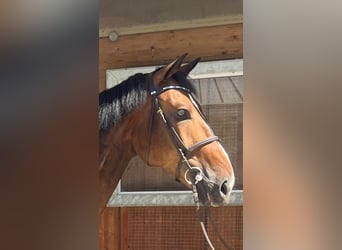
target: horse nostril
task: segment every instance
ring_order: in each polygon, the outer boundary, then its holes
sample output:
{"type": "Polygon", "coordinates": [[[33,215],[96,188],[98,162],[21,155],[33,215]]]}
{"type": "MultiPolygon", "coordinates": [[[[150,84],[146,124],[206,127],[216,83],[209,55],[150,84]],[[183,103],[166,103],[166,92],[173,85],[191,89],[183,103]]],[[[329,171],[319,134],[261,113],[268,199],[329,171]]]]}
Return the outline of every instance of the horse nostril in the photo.
{"type": "Polygon", "coordinates": [[[226,180],[224,181],[223,181],[220,188],[220,192],[225,196],[230,192],[228,185],[228,181],[226,180]]]}

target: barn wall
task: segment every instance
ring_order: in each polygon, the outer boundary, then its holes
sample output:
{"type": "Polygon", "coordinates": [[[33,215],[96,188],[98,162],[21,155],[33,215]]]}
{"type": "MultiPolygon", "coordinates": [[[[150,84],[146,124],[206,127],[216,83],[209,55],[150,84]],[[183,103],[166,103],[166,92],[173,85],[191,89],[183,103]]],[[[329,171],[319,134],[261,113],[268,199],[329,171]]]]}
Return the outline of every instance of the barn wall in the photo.
{"type": "MultiPolygon", "coordinates": [[[[129,208],[107,208],[102,216],[102,220],[104,224],[100,232],[100,249],[112,250],[125,249],[141,249],[158,250],[163,249],[167,250],[182,249],[193,250],[209,249],[202,233],[194,207],[133,207],[129,208]]],[[[228,246],[232,249],[239,250],[243,250],[243,234],[242,230],[243,218],[242,213],[243,211],[242,206],[229,206],[227,207],[210,209],[210,217],[216,226],[217,230],[228,246]]],[[[220,241],[213,227],[207,213],[207,230],[210,238],[216,249],[225,249],[223,244],[220,241]]],[[[204,211],[201,215],[205,216],[204,211]]]]}

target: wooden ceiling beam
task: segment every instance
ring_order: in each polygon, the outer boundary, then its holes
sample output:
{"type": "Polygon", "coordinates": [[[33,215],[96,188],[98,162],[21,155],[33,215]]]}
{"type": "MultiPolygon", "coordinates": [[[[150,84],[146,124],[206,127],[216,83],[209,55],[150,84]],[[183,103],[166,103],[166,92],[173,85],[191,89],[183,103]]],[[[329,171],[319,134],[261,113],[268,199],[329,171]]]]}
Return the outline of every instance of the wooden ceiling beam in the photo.
{"type": "Polygon", "coordinates": [[[243,58],[243,26],[242,23],[234,24],[171,31],[166,31],[120,36],[115,42],[111,41],[107,38],[100,38],[99,45],[99,91],[105,90],[105,82],[106,70],[112,69],[143,66],[160,65],[168,63],[180,55],[186,52],[189,54],[185,61],[189,61],[197,57],[201,57],[203,61],[207,61],[239,58],[243,58]]]}

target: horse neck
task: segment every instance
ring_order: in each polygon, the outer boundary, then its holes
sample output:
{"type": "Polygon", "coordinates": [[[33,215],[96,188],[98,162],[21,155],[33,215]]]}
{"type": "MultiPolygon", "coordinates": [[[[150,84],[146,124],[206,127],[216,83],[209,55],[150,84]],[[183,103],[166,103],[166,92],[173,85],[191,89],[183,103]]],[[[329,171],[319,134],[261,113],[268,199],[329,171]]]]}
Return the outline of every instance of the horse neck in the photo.
{"type": "Polygon", "coordinates": [[[100,209],[104,208],[122,176],[130,160],[137,155],[133,144],[135,138],[140,130],[142,125],[144,122],[138,114],[144,113],[139,109],[130,114],[127,118],[104,135],[100,136],[100,163],[99,172],[100,188],[101,198],[100,209]]]}
{"type": "Polygon", "coordinates": [[[107,134],[100,137],[100,165],[99,170],[100,192],[100,209],[103,209],[106,205],[113,192],[117,185],[127,166],[130,159],[135,155],[132,150],[132,146],[130,142],[123,139],[124,135],[122,134],[122,130],[120,124],[114,128],[107,134]]]}

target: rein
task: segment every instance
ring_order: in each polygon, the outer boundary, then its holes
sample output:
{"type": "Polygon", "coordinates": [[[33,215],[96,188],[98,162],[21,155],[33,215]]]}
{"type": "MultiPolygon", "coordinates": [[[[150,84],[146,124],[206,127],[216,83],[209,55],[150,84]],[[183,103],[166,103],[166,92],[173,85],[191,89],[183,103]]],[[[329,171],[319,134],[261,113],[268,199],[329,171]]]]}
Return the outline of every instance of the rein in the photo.
{"type": "MultiPolygon", "coordinates": [[[[176,181],[180,182],[179,177],[183,164],[187,168],[184,175],[184,179],[192,186],[192,190],[194,201],[196,205],[196,212],[204,235],[207,242],[211,249],[215,249],[207,233],[204,220],[199,214],[200,206],[198,195],[197,186],[199,182],[204,181],[210,186],[212,183],[205,174],[201,168],[195,167],[190,164],[189,158],[192,152],[204,146],[216,141],[220,139],[215,135],[213,135],[200,141],[195,143],[189,147],[186,147],[173,125],[167,119],[159,103],[158,96],[163,93],[169,90],[179,90],[186,94],[202,118],[208,123],[206,117],[202,112],[198,103],[192,94],[191,90],[181,86],[175,85],[168,86],[158,89],[155,88],[152,78],[152,74],[151,73],[148,79],[150,90],[150,94],[153,99],[154,110],[152,108],[152,112],[150,124],[149,139],[151,134],[154,111],[159,115],[167,129],[180,157],[177,167],[175,177],[176,181]]],[[[230,249],[220,235],[209,213],[210,219],[213,227],[223,245],[228,249],[230,249]]],[[[210,131],[214,134],[212,130],[210,131]]]]}

